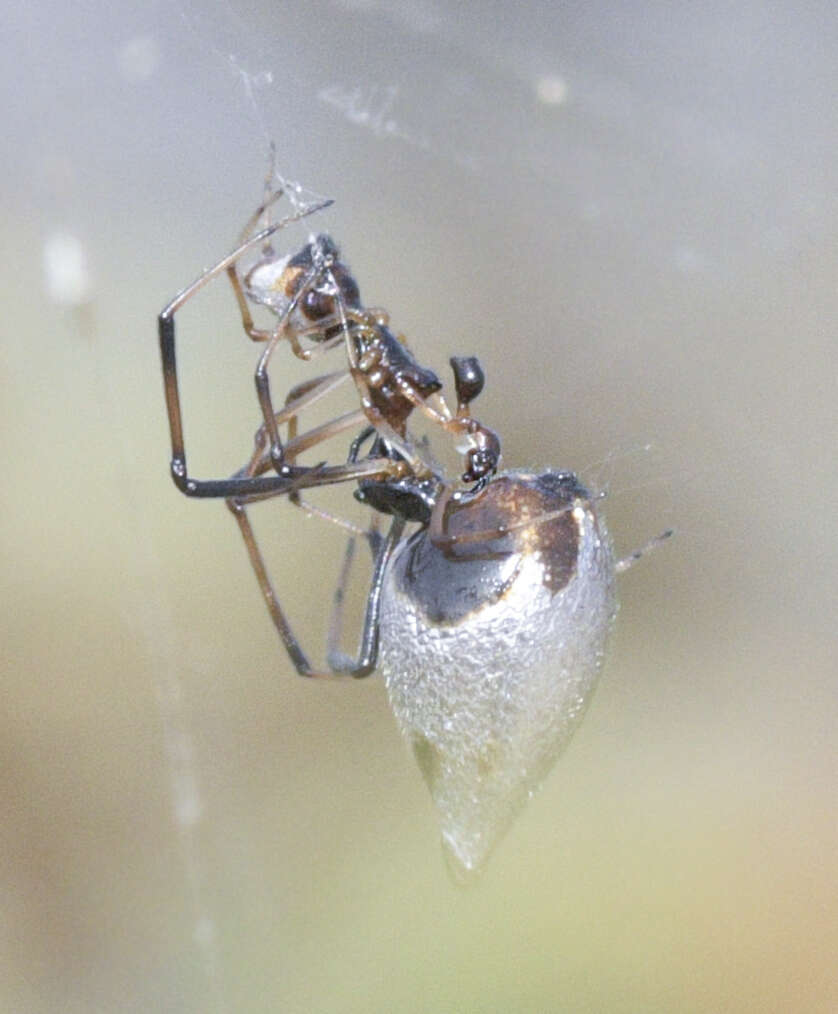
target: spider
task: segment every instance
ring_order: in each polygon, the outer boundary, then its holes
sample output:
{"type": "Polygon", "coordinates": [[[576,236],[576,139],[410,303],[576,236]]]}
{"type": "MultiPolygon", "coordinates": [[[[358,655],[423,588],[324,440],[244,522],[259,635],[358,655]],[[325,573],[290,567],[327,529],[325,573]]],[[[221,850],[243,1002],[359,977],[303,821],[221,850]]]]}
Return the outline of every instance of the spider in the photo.
{"type": "Polygon", "coordinates": [[[453,491],[426,452],[407,431],[408,417],[417,410],[455,440],[464,453],[463,481],[481,489],[497,471],[501,444],[495,432],[470,415],[469,406],[483,388],[484,374],[475,357],[451,357],[458,406],[453,412],[440,392],[442,385],[435,373],[418,362],[403,337],[391,331],[387,311],[362,305],[358,284],[329,235],[317,234],[292,255],[276,255],[270,240],[280,229],[329,205],[324,200],[261,227],[272,206],[283,196],[283,188],[269,194],[247,223],[236,248],[172,299],[157,317],[172,449],[171,473],[176,486],[189,497],[223,497],[238,523],[254,570],[275,625],[297,671],[306,677],[337,674],[368,675],[376,664],[378,595],[389,556],[409,521],[428,525],[437,543],[445,542],[440,508],[432,522],[434,504],[446,504],[453,491]],[[354,662],[331,650],[332,673],[325,674],[313,668],[292,630],[273,588],[246,512],[247,504],[282,495],[301,505],[300,492],[313,487],[357,481],[356,499],[393,518],[386,538],[373,529],[367,535],[376,557],[360,655],[354,662]],[[249,462],[230,478],[198,480],[188,474],[175,352],[175,313],[213,279],[227,273],[248,338],[264,346],[253,375],[262,418],[249,462]],[[343,347],[346,366],[292,387],[280,409],[276,409],[267,370],[278,344],[286,342],[296,357],[307,361],[343,347]],[[361,407],[299,434],[297,421],[303,411],[350,379],[354,381],[361,407]],[[346,463],[299,465],[297,457],[324,441],[360,426],[362,432],[353,440],[346,463]],[[251,306],[267,308],[274,317],[272,328],[256,327],[251,306]],[[242,273],[242,259],[259,247],[257,262],[242,273]],[[370,452],[361,458],[361,446],[374,435],[370,452]],[[282,425],[288,426],[287,441],[279,436],[282,425]]]}
{"type": "Polygon", "coordinates": [[[451,357],[457,406],[449,409],[436,374],[419,363],[403,339],[391,331],[387,311],[363,305],[358,284],[332,239],[319,233],[291,255],[277,256],[270,241],[280,229],[331,203],[321,201],[270,224],[267,213],[283,192],[271,192],[246,225],[236,248],[179,294],[159,314],[159,334],[172,448],[171,475],[187,496],[224,498],[236,519],[272,620],[298,673],[303,676],[368,675],[377,667],[383,672],[392,709],[414,753],[436,804],[446,854],[458,879],[477,870],[522,805],[540,783],[578,725],[597,680],[617,606],[615,576],[672,533],[667,531],[624,560],[616,560],[598,501],[570,471],[498,471],[501,445],[496,433],[471,415],[470,406],[484,386],[484,374],[476,357],[451,357]],[[273,587],[246,512],[250,503],[282,496],[312,511],[300,495],[312,487],[355,482],[354,497],[391,521],[384,535],[374,523],[364,532],[373,554],[373,571],[357,658],[338,649],[343,592],[355,548],[348,542],[328,640],[328,672],[313,667],[292,630],[273,587]],[[188,475],[175,356],[175,313],[204,286],[225,272],[230,279],[246,335],[263,346],[254,376],[262,420],[249,461],[230,478],[199,480],[188,475]],[[269,362],[281,342],[303,361],[343,348],[345,366],[292,387],[280,408],[275,404],[268,376],[269,362]],[[406,426],[415,411],[453,438],[464,457],[461,485],[448,480],[406,426]],[[297,431],[301,413],[351,378],[361,407],[304,432],[297,431]],[[355,432],[345,462],[301,465],[297,457],[326,440],[349,431],[355,432]],[[253,307],[270,310],[274,326],[263,330],[253,323],[253,307]],[[258,250],[255,263],[243,271],[244,260],[258,250]]]}

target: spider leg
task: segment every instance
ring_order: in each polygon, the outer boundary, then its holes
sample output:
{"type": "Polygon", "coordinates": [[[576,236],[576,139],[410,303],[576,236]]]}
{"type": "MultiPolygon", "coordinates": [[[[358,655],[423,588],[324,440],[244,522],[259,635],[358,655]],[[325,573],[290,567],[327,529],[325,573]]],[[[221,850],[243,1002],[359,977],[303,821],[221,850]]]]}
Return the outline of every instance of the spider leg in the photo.
{"type": "Polygon", "coordinates": [[[337,584],[333,596],[332,608],[327,637],[327,658],[331,667],[334,667],[334,662],[342,658],[342,653],[340,647],[343,630],[344,606],[347,585],[355,553],[357,539],[354,533],[347,540],[337,584]]]}
{"type": "MultiPolygon", "coordinates": [[[[359,677],[367,675],[374,669],[377,657],[378,639],[378,620],[381,586],[386,566],[393,548],[401,535],[404,525],[403,519],[395,518],[386,537],[378,548],[358,660],[337,659],[342,664],[331,664],[333,671],[327,674],[314,668],[302,648],[286,616],[272,583],[247,513],[247,504],[279,495],[276,491],[227,499],[227,505],[235,518],[243,538],[253,570],[274,625],[293,664],[300,675],[310,677],[324,677],[347,674],[359,677]]],[[[327,483],[318,481],[325,478],[329,482],[346,481],[373,476],[386,477],[398,464],[385,457],[328,468],[312,468],[294,485],[284,491],[293,500],[298,489],[327,483]]],[[[253,461],[242,472],[256,468],[253,461]]]]}
{"type": "Polygon", "coordinates": [[[284,464],[284,456],[273,406],[268,369],[272,356],[279,342],[294,334],[286,326],[300,301],[321,274],[321,269],[316,265],[307,272],[295,294],[287,303],[259,358],[254,376],[255,385],[267,433],[270,439],[270,456],[275,470],[281,475],[284,464]]]}
{"type": "Polygon", "coordinates": [[[353,541],[357,537],[367,537],[370,532],[366,529],[334,514],[301,497],[298,492],[294,491],[289,496],[289,502],[298,507],[310,518],[322,520],[341,528],[350,534],[349,542],[353,541]]]}
{"type": "Polygon", "coordinates": [[[328,339],[308,348],[303,347],[300,338],[312,335],[322,335],[322,327],[313,326],[299,331],[289,331],[286,335],[294,355],[305,361],[309,361],[343,344],[344,340],[343,334],[328,339]]]}
{"type": "Polygon", "coordinates": [[[655,549],[674,534],[674,529],[668,529],[653,538],[641,547],[620,560],[616,563],[615,568],[617,573],[623,573],[649,552],[655,549]]]}
{"type": "MultiPolygon", "coordinates": [[[[165,395],[172,447],[171,472],[175,484],[187,495],[205,497],[224,497],[236,494],[237,488],[230,485],[231,480],[197,480],[190,477],[187,468],[175,349],[175,314],[182,306],[212,280],[231,266],[247,251],[266,240],[284,226],[326,206],[331,202],[325,201],[284,218],[256,234],[236,248],[174,297],[158,316],[158,333],[163,371],[165,395]]],[[[278,481],[266,485],[266,480],[262,480],[261,488],[281,491],[287,480],[295,478],[288,472],[270,478],[278,481]]]]}
{"type": "MultiPolygon", "coordinates": [[[[287,303],[260,356],[254,376],[254,380],[258,399],[261,407],[266,431],[270,440],[270,456],[274,469],[281,475],[285,460],[285,453],[278,431],[277,415],[274,411],[268,369],[272,357],[280,341],[288,340],[296,356],[307,361],[348,342],[349,319],[340,294],[340,289],[329,266],[316,262],[302,279],[293,296],[287,303]],[[329,338],[324,330],[325,324],[300,329],[288,326],[295,309],[314,285],[325,276],[329,279],[335,290],[338,309],[339,333],[329,338]],[[299,339],[308,335],[316,336],[320,339],[313,348],[304,349],[299,339]]],[[[240,284],[234,281],[234,287],[245,313],[249,314],[240,284]]]]}
{"type": "MultiPolygon", "coordinates": [[[[285,467],[294,467],[293,463],[298,455],[324,441],[351,429],[355,429],[366,421],[366,417],[362,410],[354,410],[296,436],[287,442],[284,449],[285,458],[288,463],[285,467]]],[[[269,446],[259,440],[264,434],[261,427],[257,437],[257,444],[249,466],[250,474],[260,475],[273,467],[269,446]]]]}
{"type": "MultiPolygon", "coordinates": [[[[289,441],[293,439],[297,434],[297,418],[299,413],[311,406],[346,382],[351,374],[343,370],[321,376],[295,385],[289,392],[284,406],[276,415],[277,426],[288,424],[289,441]]],[[[267,450],[266,429],[264,424],[258,428],[255,438],[256,451],[267,450]]]]}
{"type": "Polygon", "coordinates": [[[330,650],[329,664],[332,671],[326,672],[313,668],[281,606],[269,576],[244,504],[228,500],[228,505],[237,521],[247,549],[249,558],[273,622],[291,661],[300,676],[314,678],[330,678],[342,675],[350,675],[359,678],[370,674],[376,666],[378,649],[378,623],[381,589],[387,563],[404,527],[404,520],[395,517],[378,551],[368,601],[358,658],[354,660],[330,650]]]}
{"type": "MultiPolygon", "coordinates": [[[[447,547],[490,542],[520,530],[550,522],[574,510],[577,506],[577,502],[570,502],[557,509],[544,512],[536,517],[501,525],[488,529],[453,534],[445,530],[445,511],[455,492],[453,486],[447,485],[437,499],[432,512],[428,530],[431,541],[443,550],[447,547]]],[[[653,540],[653,544],[667,537],[671,533],[666,533],[657,540],[653,540]]],[[[634,555],[628,559],[634,563],[634,555]]],[[[649,547],[644,547],[640,555],[649,547]]]]}
{"type": "Polygon", "coordinates": [[[226,270],[232,286],[239,310],[244,331],[253,341],[262,342],[269,341],[274,331],[268,329],[256,328],[238,271],[237,264],[233,263],[227,266],[226,270]]]}
{"type": "Polygon", "coordinates": [[[320,677],[328,675],[315,670],[309,661],[290,625],[275,593],[260,550],[256,541],[244,504],[233,500],[228,500],[228,505],[237,522],[246,546],[249,558],[271,617],[286,650],[299,675],[310,677],[320,677]]]}
{"type": "Polygon", "coordinates": [[[246,223],[240,234],[240,242],[245,242],[261,220],[275,203],[285,194],[283,186],[273,191],[271,182],[273,169],[270,169],[264,184],[264,196],[262,201],[246,223]]]}
{"type": "Polygon", "coordinates": [[[295,421],[297,415],[304,409],[309,407],[350,379],[351,375],[344,369],[301,382],[291,388],[286,397],[285,405],[277,415],[277,421],[279,425],[286,420],[295,421]]]}
{"type": "Polygon", "coordinates": [[[317,203],[285,216],[246,239],[213,266],[205,271],[189,285],[178,293],[161,312],[159,316],[169,318],[202,288],[252,248],[264,242],[280,230],[291,224],[328,207],[334,202],[330,199],[325,199],[317,203]]]}
{"type": "MultiPolygon", "coordinates": [[[[251,503],[287,494],[293,501],[303,489],[371,478],[381,480],[403,477],[406,464],[385,456],[357,460],[358,446],[374,431],[369,426],[353,441],[349,459],[342,465],[297,466],[289,463],[283,466],[283,475],[287,475],[280,485],[274,485],[281,476],[264,476],[272,467],[266,429],[263,424],[256,433],[254,449],[248,462],[227,481],[231,486],[230,500],[240,503],[251,503]]],[[[300,412],[334,389],[349,376],[343,370],[297,384],[289,393],[286,405],[275,415],[277,425],[287,423],[291,437],[285,447],[290,463],[299,455],[320,443],[366,422],[366,414],[359,408],[299,434],[296,429],[297,419],[300,412]]]]}
{"type": "MultiPolygon", "coordinates": [[[[269,340],[273,332],[269,329],[257,328],[254,323],[249,304],[245,295],[236,260],[226,268],[241,316],[243,329],[253,341],[262,342],[269,340]]],[[[247,222],[240,235],[240,243],[245,244],[255,228],[270,209],[284,195],[284,188],[271,192],[270,183],[273,172],[273,155],[272,164],[265,182],[265,198],[247,222]]],[[[266,239],[263,246],[263,252],[270,252],[270,243],[266,239]]]]}
{"type": "Polygon", "coordinates": [[[340,651],[339,645],[345,587],[354,553],[354,538],[349,540],[335,597],[328,639],[328,665],[333,672],[360,678],[370,675],[376,667],[379,647],[379,623],[381,592],[386,569],[394,549],[401,537],[406,523],[402,517],[394,516],[387,533],[383,538],[373,529],[366,533],[375,552],[375,560],[357,658],[353,658],[340,651]]]}
{"type": "MultiPolygon", "coordinates": [[[[253,570],[275,627],[298,674],[311,677],[328,675],[313,668],[283,610],[271,580],[247,513],[247,504],[281,494],[268,491],[227,499],[227,505],[235,517],[244,541],[253,570]]],[[[404,520],[395,518],[386,538],[375,543],[376,558],[358,658],[354,660],[343,657],[332,659],[332,633],[329,642],[331,675],[348,674],[359,677],[369,674],[375,667],[378,645],[378,620],[381,586],[386,565],[404,527],[404,520]]],[[[355,428],[367,420],[362,410],[357,410],[298,435],[295,430],[298,412],[343,380],[344,374],[337,373],[302,383],[289,392],[286,405],[276,416],[277,422],[287,422],[293,435],[286,445],[286,454],[290,460],[303,451],[349,428],[355,428]]],[[[359,440],[355,440],[349,461],[343,466],[314,466],[283,491],[296,506],[353,530],[353,526],[303,502],[299,496],[300,490],[317,485],[372,477],[387,478],[403,472],[405,464],[388,458],[356,459],[359,440]]],[[[266,445],[267,433],[260,427],[253,453],[248,463],[237,475],[242,478],[258,480],[260,473],[271,468],[270,450],[266,445]]],[[[371,545],[375,536],[369,534],[371,545]]]]}
{"type": "Polygon", "coordinates": [[[243,468],[228,479],[206,484],[213,487],[212,493],[201,491],[193,495],[223,498],[233,503],[250,504],[314,488],[369,479],[384,481],[404,474],[391,458],[381,457],[368,459],[356,465],[327,466],[324,462],[313,466],[287,467],[287,473],[282,476],[270,475],[249,476],[247,468],[243,468]]]}

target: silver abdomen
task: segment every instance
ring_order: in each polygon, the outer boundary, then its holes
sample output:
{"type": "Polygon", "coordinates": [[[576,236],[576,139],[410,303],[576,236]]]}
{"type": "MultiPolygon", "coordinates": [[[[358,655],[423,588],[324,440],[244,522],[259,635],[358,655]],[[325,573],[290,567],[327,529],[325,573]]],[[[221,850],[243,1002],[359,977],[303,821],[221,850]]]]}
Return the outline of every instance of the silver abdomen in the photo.
{"type": "Polygon", "coordinates": [[[511,473],[499,474],[480,495],[451,504],[445,519],[445,533],[468,537],[436,545],[425,528],[397,547],[385,578],[380,614],[380,662],[393,712],[418,761],[437,808],[445,849],[456,871],[466,874],[478,868],[526,801],[547,774],[581,720],[598,677],[616,610],[614,558],[605,525],[588,494],[569,473],[511,473]]]}

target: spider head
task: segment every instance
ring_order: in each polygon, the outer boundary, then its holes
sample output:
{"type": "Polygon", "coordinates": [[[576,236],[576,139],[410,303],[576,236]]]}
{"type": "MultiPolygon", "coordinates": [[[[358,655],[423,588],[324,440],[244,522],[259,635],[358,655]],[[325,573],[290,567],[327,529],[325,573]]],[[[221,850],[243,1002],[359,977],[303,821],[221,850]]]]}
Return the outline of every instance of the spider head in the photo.
{"type": "Polygon", "coordinates": [[[245,291],[249,299],[272,310],[278,315],[284,314],[293,300],[297,300],[290,319],[291,324],[301,328],[340,321],[340,307],[357,310],[361,305],[359,288],[349,269],[341,259],[338,247],[327,234],[313,236],[297,253],[278,258],[270,247],[264,251],[262,257],[244,278],[245,291]]]}

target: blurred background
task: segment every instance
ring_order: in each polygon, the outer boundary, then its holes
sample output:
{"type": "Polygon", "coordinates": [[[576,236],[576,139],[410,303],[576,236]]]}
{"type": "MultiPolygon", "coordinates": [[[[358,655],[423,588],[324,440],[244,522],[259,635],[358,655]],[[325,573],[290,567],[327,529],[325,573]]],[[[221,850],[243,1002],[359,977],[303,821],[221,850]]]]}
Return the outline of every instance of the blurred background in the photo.
{"type": "MultiPolygon", "coordinates": [[[[2,227],[2,594],[0,729],[0,1009],[14,1012],[163,1011],[321,1012],[832,1011],[838,1006],[835,719],[836,425],[838,13],[832,3],[631,3],[189,0],[133,6],[47,2],[4,12],[2,227]],[[171,485],[155,316],[172,295],[227,252],[260,198],[272,140],[281,172],[337,202],[317,223],[340,240],[368,303],[386,305],[421,357],[447,381],[449,354],[479,354],[489,379],[476,413],[503,434],[506,465],[571,467],[609,496],[604,509],[622,553],[672,525],[678,536],[621,578],[621,612],[609,662],[586,720],[564,757],[470,890],[455,888],[444,870],[430,798],[390,716],[381,680],[327,684],[296,679],[270,624],[235,528],[222,503],[188,501],[171,485]]],[[[177,316],[188,452],[197,477],[224,476],[245,461],[259,417],[251,383],[256,351],[242,333],[227,284],[219,280],[177,316]]],[[[257,512],[276,580],[307,648],[318,658],[343,541],[340,533],[277,502],[257,512]]],[[[277,358],[277,391],[306,375],[277,358]]]]}

